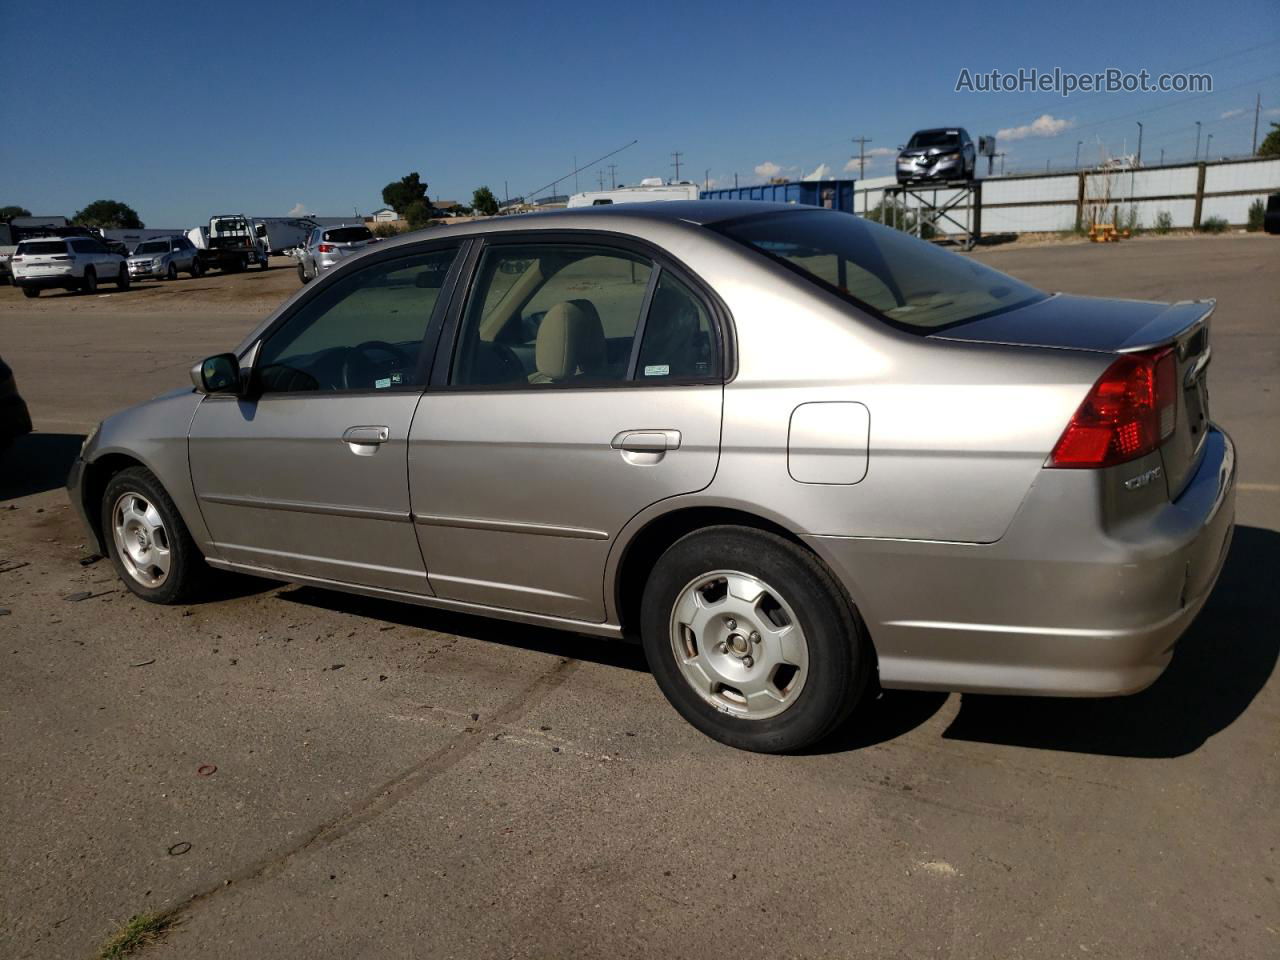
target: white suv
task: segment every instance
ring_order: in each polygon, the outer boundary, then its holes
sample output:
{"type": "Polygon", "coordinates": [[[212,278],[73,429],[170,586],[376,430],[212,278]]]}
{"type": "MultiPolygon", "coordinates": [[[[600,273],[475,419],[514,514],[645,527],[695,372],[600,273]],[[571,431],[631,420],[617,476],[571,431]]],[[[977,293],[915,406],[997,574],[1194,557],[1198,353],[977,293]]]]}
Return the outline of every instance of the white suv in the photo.
{"type": "Polygon", "coordinates": [[[91,237],[48,237],[26,240],[19,244],[11,260],[13,281],[27,297],[36,298],[42,289],[57,288],[94,293],[100,279],[112,279],[119,290],[128,290],[130,279],[125,258],[108,250],[100,241],[91,237]]]}

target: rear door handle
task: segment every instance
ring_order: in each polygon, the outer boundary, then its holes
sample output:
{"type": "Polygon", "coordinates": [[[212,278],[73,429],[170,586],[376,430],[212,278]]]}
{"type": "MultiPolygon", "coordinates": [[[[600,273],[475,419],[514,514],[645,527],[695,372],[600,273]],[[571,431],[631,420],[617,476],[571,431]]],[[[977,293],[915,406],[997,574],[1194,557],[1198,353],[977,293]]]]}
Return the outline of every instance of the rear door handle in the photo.
{"type": "Polygon", "coordinates": [[[629,430],[619,432],[610,443],[613,448],[631,452],[652,452],[659,453],[680,448],[681,436],[679,430],[629,430]]]}
{"type": "Polygon", "coordinates": [[[342,440],[347,443],[352,453],[363,456],[369,456],[376,452],[379,445],[389,440],[389,430],[388,426],[372,425],[351,426],[343,432],[342,440]]]}

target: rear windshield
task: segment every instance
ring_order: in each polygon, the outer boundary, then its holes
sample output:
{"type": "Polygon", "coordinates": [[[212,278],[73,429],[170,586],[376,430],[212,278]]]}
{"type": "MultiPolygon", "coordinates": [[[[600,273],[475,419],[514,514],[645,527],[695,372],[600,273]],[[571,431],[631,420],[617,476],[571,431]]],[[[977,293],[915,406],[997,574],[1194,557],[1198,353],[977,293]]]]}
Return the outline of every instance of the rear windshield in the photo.
{"type": "Polygon", "coordinates": [[[20,243],[14,255],[61,254],[67,253],[67,246],[64,240],[47,240],[45,241],[27,241],[20,243]]]}
{"type": "Polygon", "coordinates": [[[160,253],[169,251],[169,243],[166,241],[149,241],[141,244],[135,249],[135,253],[160,253]]]}
{"type": "Polygon", "coordinates": [[[323,239],[328,242],[343,243],[365,241],[372,238],[372,234],[368,227],[347,227],[334,229],[326,231],[323,239]]]}
{"type": "Polygon", "coordinates": [[[720,232],[763,253],[818,284],[895,325],[920,333],[1011,310],[1045,298],[1045,293],[967,257],[952,253],[902,232],[841,212],[815,210],[754,216],[719,227],[720,232]]]}

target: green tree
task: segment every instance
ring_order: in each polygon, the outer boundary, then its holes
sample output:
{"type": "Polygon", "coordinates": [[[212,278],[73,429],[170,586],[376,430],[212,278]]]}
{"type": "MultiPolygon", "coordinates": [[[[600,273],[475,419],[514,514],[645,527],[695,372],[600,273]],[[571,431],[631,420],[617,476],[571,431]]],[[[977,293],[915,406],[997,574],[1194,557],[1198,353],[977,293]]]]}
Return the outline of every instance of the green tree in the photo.
{"type": "Polygon", "coordinates": [[[17,205],[7,205],[0,208],[0,222],[8,222],[16,217],[28,217],[32,215],[30,210],[17,205]]]}
{"type": "Polygon", "coordinates": [[[490,216],[497,214],[499,208],[497,200],[488,186],[484,185],[476,189],[473,193],[472,209],[479,215],[490,216]]]}
{"type": "Polygon", "coordinates": [[[1257,156],[1280,156],[1280,123],[1271,123],[1271,129],[1263,140],[1258,149],[1257,156]]]}
{"type": "Polygon", "coordinates": [[[425,198],[411,202],[402,212],[402,216],[406,219],[411,230],[417,230],[429,225],[434,211],[425,198]]]}
{"type": "Polygon", "coordinates": [[[427,194],[428,184],[421,182],[419,172],[412,172],[401,179],[388,184],[382,189],[382,197],[385,204],[406,219],[410,206],[420,202],[429,205],[427,194]]]}
{"type": "Polygon", "coordinates": [[[126,204],[111,200],[99,200],[90,204],[75,214],[73,222],[85,226],[107,229],[142,229],[144,225],[135,210],[126,204]]]}

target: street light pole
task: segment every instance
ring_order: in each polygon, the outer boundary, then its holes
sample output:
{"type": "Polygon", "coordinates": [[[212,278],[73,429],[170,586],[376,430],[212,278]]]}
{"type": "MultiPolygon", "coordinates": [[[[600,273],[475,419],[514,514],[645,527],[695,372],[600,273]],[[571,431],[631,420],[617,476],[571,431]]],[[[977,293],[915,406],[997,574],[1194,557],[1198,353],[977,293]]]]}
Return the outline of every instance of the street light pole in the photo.
{"type": "Polygon", "coordinates": [[[1075,168],[1078,170],[1080,166],[1080,151],[1083,141],[1078,140],[1076,145],[1075,162],[1075,168]]]}
{"type": "Polygon", "coordinates": [[[1143,123],[1139,121],[1137,122],[1138,130],[1138,142],[1135,162],[1135,166],[1141,166],[1143,127],[1143,123]]]}

